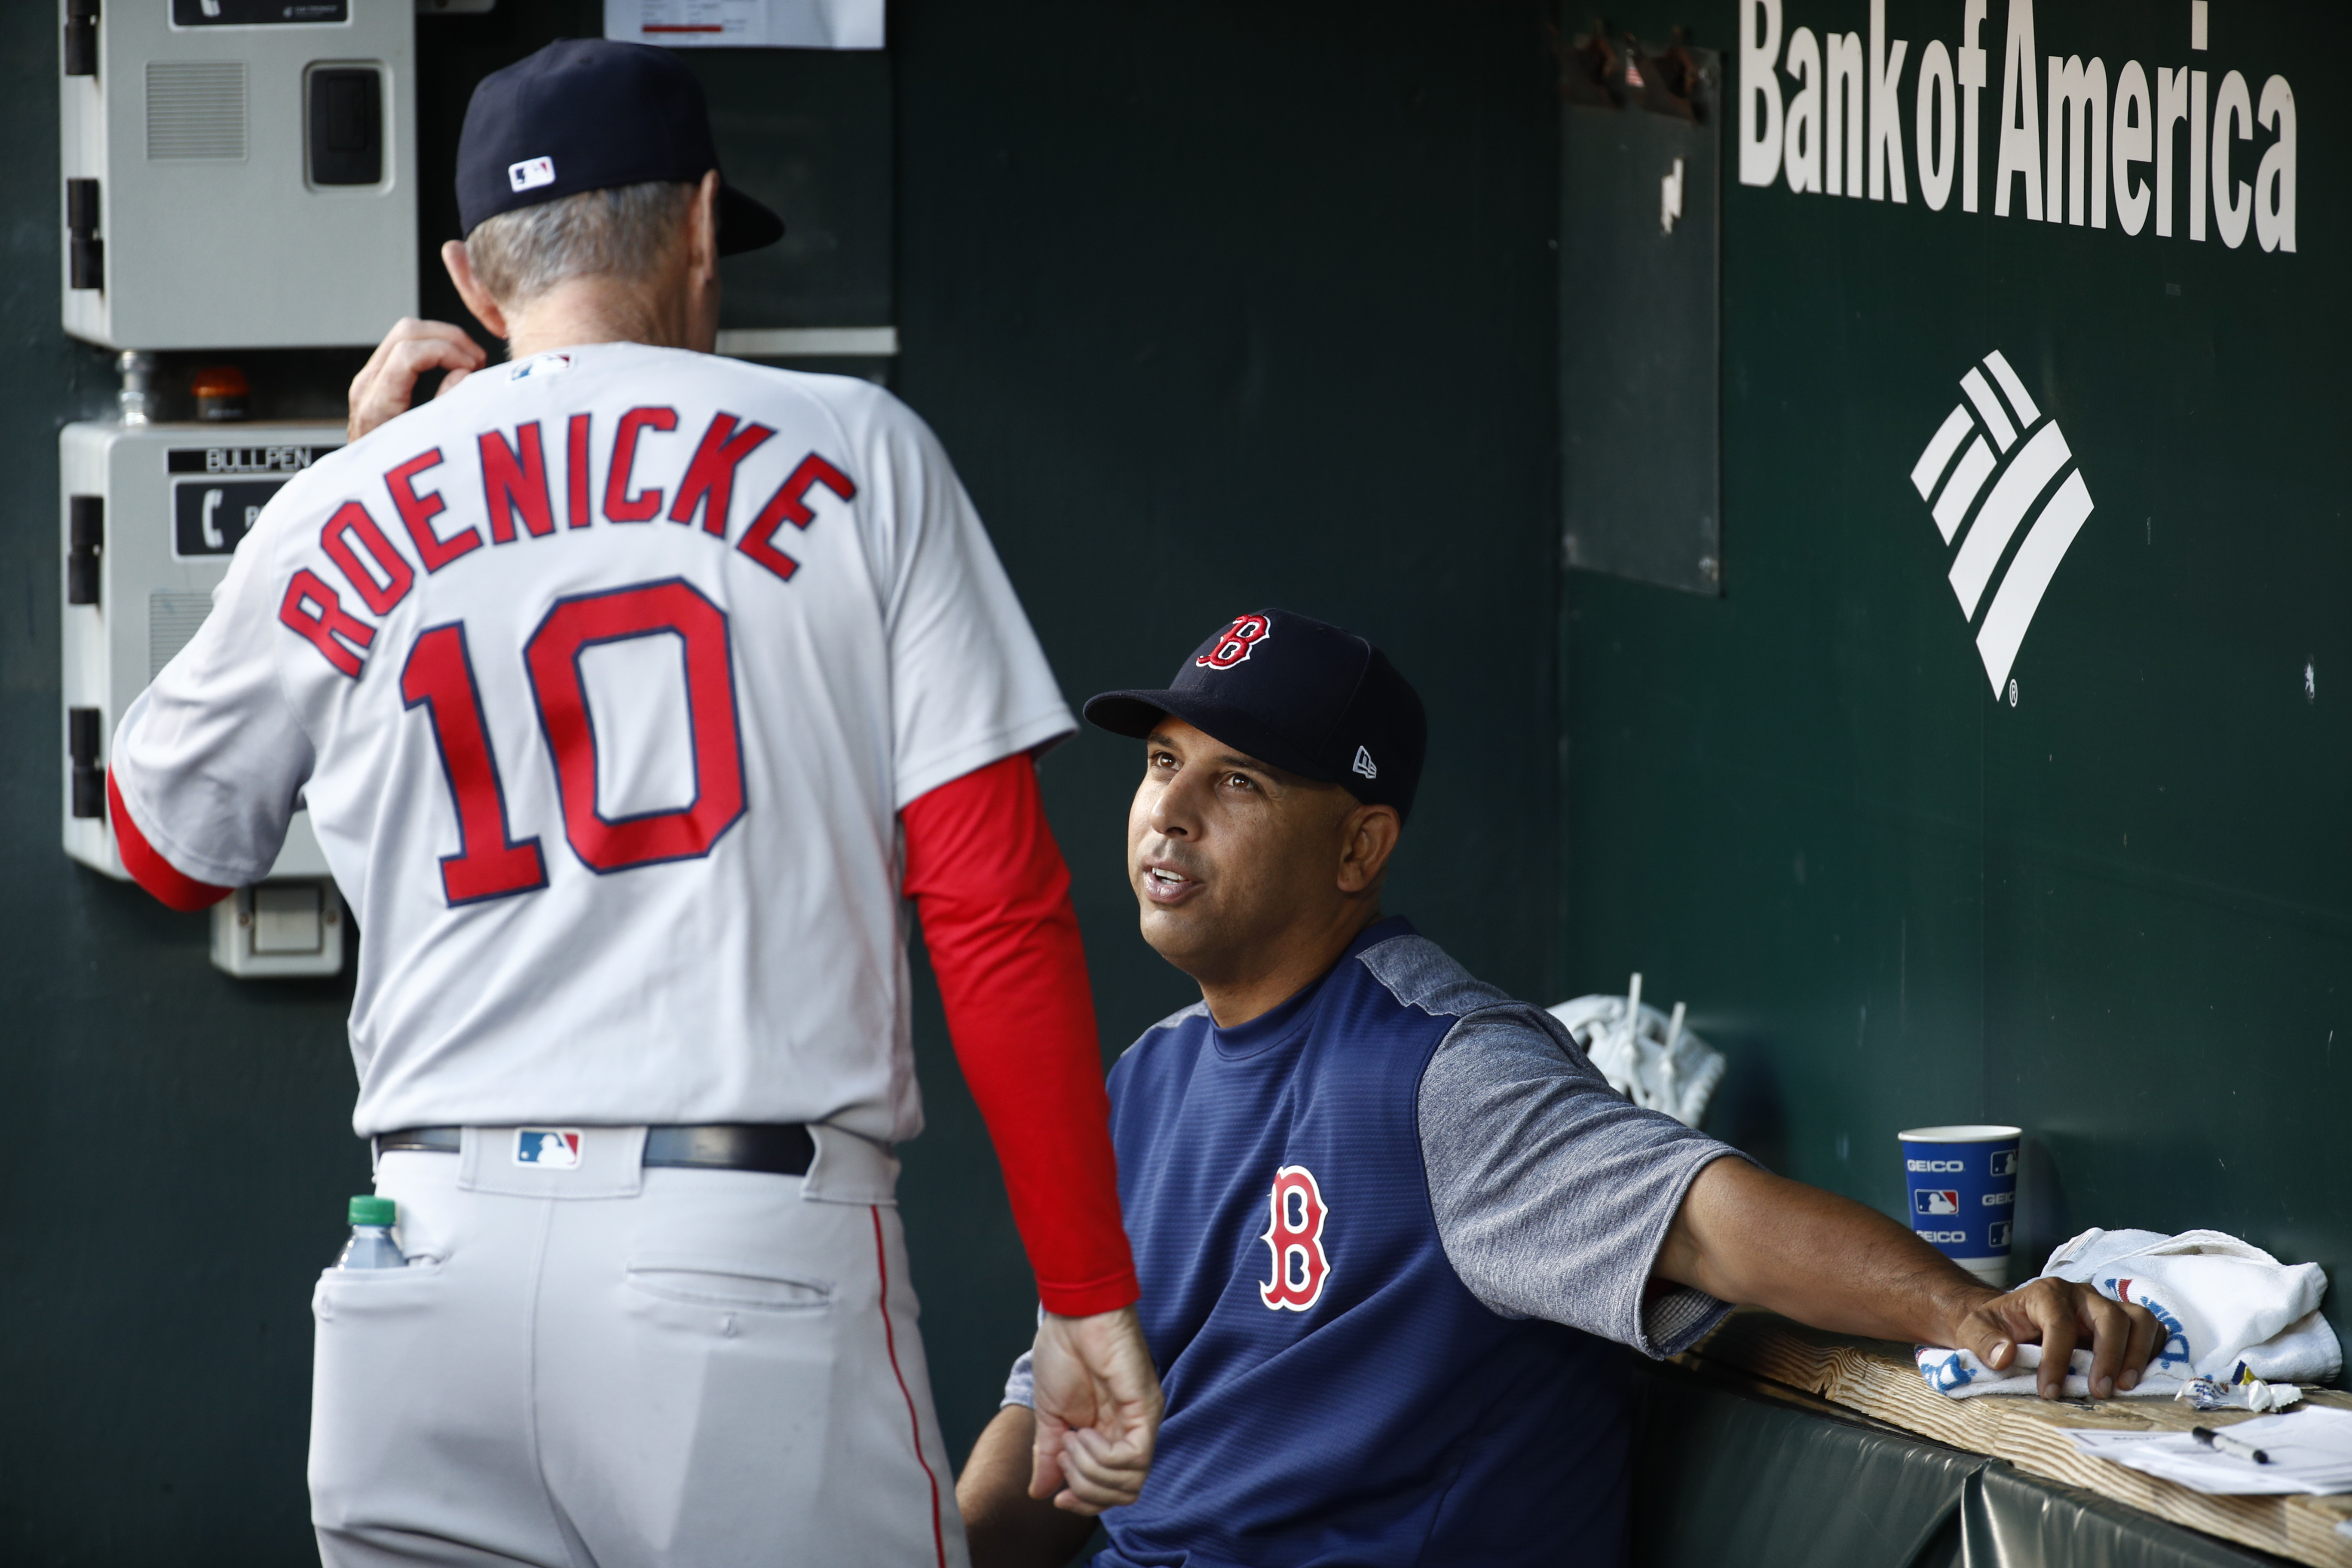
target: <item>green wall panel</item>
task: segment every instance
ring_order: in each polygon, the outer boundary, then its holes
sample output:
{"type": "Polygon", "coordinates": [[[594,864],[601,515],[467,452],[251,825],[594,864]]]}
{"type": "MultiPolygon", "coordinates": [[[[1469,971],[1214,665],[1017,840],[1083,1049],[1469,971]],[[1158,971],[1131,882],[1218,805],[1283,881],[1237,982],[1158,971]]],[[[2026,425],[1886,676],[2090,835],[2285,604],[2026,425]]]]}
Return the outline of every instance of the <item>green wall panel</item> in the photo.
{"type": "MultiPolygon", "coordinates": [[[[1553,278],[1557,128],[1549,58],[1534,6],[1406,4],[1128,7],[1068,1],[1003,7],[902,5],[894,11],[899,167],[900,393],[939,430],[992,532],[1068,697],[1164,679],[1220,620],[1271,602],[1351,626],[1382,644],[1428,701],[1433,748],[1389,901],[1496,983],[1552,1001],[1558,952],[1555,831],[1553,278]]],[[[990,1167],[936,1033],[921,1067],[933,1127],[908,1151],[909,1226],[943,1421],[957,1456],[994,1408],[1006,1365],[1028,1338],[1034,1305],[1000,1210],[945,1199],[990,1167]]],[[[1108,1053],[1199,993],[1141,943],[1122,868],[1126,805],[1140,771],[1139,747],[1089,731],[1045,760],[1044,790],[1073,875],[1108,1053]]]]}
{"type": "MultiPolygon", "coordinates": [[[[2352,1060],[2335,1049],[2352,973],[2352,737],[2342,713],[2352,662],[2343,377],[2346,122],[2336,73],[2348,24],[2336,7],[2215,5],[2207,51],[2191,51],[2189,5],[2041,4],[2035,53],[2160,66],[2288,77],[2297,94],[2300,207],[2296,254],[2125,232],[1991,214],[2009,4],[1995,0],[1983,29],[1982,212],[1927,208],[1916,180],[1913,108],[1926,41],[1958,47],[1962,6],[1892,0],[1885,32],[1910,40],[1897,118],[1912,174],[1907,205],[1725,184],[1725,601],[1709,605],[1577,573],[1563,615],[1569,968],[1575,988],[1613,985],[1641,966],[1655,996],[1683,996],[1735,1063],[1713,1124],[1798,1175],[1900,1210],[1895,1131],[1939,1121],[2013,1120],[2029,1131],[2017,1253],[2021,1268],[2083,1226],[2218,1226],[2334,1271],[2352,1262],[2352,1208],[2330,1176],[2352,1060]],[[1998,348],[2064,433],[2095,506],[2052,582],[2014,664],[2017,702],[1995,697],[1946,574],[1952,558],[1908,476],[1973,361],[1998,348]]],[[[1856,0],[1788,0],[1780,29],[1854,30],[1869,47],[1871,8],[1856,0]]],[[[1735,7],[1720,4],[1630,17],[1648,36],[1683,20],[1738,58],[1735,7]]]]}

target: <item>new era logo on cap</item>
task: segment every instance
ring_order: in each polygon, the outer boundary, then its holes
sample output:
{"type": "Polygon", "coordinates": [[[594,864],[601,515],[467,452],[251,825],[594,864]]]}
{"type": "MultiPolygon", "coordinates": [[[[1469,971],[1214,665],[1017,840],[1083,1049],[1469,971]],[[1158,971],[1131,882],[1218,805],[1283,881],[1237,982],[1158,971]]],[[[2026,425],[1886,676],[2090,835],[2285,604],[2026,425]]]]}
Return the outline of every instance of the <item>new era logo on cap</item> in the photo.
{"type": "Polygon", "coordinates": [[[1378,770],[1366,748],[1360,745],[1356,752],[1352,765],[1353,772],[1369,780],[1377,779],[1378,770]]]}
{"type": "Polygon", "coordinates": [[[519,162],[509,166],[508,174],[512,191],[519,193],[552,184],[557,177],[552,157],[541,156],[519,162]]]}

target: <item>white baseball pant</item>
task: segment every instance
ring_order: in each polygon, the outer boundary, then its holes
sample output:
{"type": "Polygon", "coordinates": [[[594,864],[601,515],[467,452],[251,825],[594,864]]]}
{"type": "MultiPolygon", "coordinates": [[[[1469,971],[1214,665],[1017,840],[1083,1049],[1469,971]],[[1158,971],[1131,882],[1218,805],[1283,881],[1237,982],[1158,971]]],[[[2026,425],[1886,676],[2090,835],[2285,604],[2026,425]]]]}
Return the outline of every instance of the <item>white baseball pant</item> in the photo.
{"type": "Polygon", "coordinates": [[[326,1270],[314,1295],[317,1337],[310,1479],[316,1532],[327,1568],[433,1563],[457,1568],[740,1568],[743,1563],[966,1567],[966,1547],[930,1394],[893,1189],[898,1163],[877,1144],[816,1127],[817,1159],[806,1176],[640,1166],[645,1129],[584,1128],[575,1168],[517,1163],[518,1129],[467,1129],[462,1152],[387,1152],[378,1163],[377,1192],[396,1201],[405,1270],[326,1270]]]}

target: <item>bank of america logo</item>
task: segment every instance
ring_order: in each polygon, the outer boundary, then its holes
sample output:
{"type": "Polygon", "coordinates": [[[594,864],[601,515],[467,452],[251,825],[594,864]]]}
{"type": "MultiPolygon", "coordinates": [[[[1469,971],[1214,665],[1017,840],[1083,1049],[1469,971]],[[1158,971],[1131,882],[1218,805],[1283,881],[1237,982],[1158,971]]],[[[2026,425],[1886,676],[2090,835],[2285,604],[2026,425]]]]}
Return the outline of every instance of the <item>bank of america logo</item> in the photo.
{"type": "Polygon", "coordinates": [[[1977,628],[1976,644],[1996,697],[2002,692],[2020,647],[2053,574],[2095,505],[2055,419],[2045,419],[2005,358],[1997,349],[1959,380],[1964,397],[1937,429],[1911,472],[1911,479],[1948,546],[1958,540],[1948,577],[1965,616],[1977,628]],[[2009,548],[2021,527],[2026,536],[2011,556],[2009,548]]]}

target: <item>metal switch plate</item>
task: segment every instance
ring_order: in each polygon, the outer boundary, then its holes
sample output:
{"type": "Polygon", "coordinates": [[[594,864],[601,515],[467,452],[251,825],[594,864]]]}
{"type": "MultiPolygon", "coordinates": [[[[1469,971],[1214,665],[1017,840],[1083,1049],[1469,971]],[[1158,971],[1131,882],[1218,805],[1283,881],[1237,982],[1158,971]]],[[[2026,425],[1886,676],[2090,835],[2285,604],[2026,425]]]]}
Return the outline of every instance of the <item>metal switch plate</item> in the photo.
{"type": "Polygon", "coordinates": [[[215,967],[237,978],[288,978],[330,976],[341,971],[348,921],[338,889],[330,879],[272,881],[239,889],[211,908],[211,959],[215,967]]]}
{"type": "Polygon", "coordinates": [[[257,955],[317,954],[324,946],[324,890],[319,883],[264,884],[253,889],[252,951],[257,955]]]}

